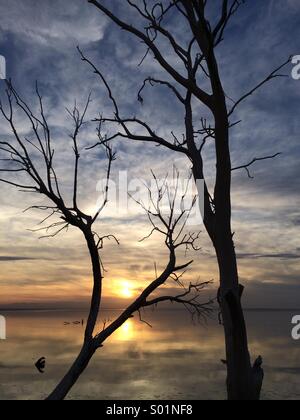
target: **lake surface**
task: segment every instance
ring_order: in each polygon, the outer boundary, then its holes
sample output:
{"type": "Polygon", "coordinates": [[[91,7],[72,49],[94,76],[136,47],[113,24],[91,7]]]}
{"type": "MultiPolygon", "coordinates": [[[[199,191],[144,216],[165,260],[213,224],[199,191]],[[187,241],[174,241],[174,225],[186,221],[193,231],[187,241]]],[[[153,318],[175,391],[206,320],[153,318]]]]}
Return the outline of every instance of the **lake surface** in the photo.
{"type": "MultiPolygon", "coordinates": [[[[168,400],[185,399],[225,399],[225,387],[226,373],[220,359],[224,358],[223,332],[216,319],[209,320],[208,325],[193,324],[189,316],[185,311],[149,310],[143,317],[152,324],[152,328],[143,323],[136,317],[127,322],[105,345],[95,356],[88,368],[70,394],[68,399],[164,399],[168,400]]],[[[7,341],[0,341],[0,400],[13,399],[28,400],[45,398],[68,369],[78,352],[82,339],[83,329],[81,325],[64,325],[64,322],[78,321],[87,316],[84,312],[39,312],[2,313],[7,317],[7,341]],[[43,355],[47,358],[46,372],[40,375],[34,367],[35,361],[43,355]]],[[[291,318],[297,313],[284,311],[250,311],[246,313],[250,342],[250,346],[253,357],[261,354],[264,358],[265,377],[263,399],[274,400],[300,399],[300,342],[291,339],[291,318]]],[[[114,319],[119,311],[103,311],[99,326],[102,330],[102,322],[114,319]]]]}

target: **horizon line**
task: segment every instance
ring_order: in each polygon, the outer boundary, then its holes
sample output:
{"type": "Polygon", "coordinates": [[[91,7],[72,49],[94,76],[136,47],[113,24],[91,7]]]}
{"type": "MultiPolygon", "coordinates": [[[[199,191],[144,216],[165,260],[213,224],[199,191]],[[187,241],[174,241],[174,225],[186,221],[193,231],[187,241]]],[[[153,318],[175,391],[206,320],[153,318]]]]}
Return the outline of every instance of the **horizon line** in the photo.
{"type": "MultiPolygon", "coordinates": [[[[90,308],[81,306],[82,307],[70,307],[66,308],[60,307],[55,308],[45,307],[0,307],[0,313],[7,312],[41,312],[39,311],[48,312],[61,312],[66,311],[66,312],[87,310],[90,308]]],[[[255,311],[260,312],[267,311],[272,312],[280,312],[278,311],[287,312],[293,312],[300,311],[300,307],[298,308],[287,308],[265,307],[266,308],[260,307],[246,307],[242,309],[247,312],[255,311]]],[[[127,308],[113,307],[104,307],[100,310],[107,311],[123,311],[127,308]]],[[[172,307],[173,308],[167,307],[160,307],[159,310],[181,311],[186,309],[180,307],[176,308],[172,307]]],[[[213,307],[212,310],[217,312],[218,308],[217,307],[213,307]]]]}

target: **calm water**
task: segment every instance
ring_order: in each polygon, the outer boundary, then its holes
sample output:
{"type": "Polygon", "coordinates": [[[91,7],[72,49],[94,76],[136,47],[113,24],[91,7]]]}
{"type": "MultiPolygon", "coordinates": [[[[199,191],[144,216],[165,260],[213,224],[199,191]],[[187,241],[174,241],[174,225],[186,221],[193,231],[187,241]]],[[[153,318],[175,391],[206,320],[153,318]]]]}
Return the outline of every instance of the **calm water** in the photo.
{"type": "MultiPolygon", "coordinates": [[[[219,359],[224,358],[222,329],[215,320],[211,320],[207,326],[193,325],[188,315],[183,311],[148,311],[144,318],[152,324],[153,329],[134,318],[122,327],[95,356],[89,367],[70,394],[69,399],[225,399],[225,370],[219,359]]],[[[0,399],[38,399],[46,397],[74,359],[79,349],[83,332],[82,326],[71,325],[65,326],[64,322],[72,322],[84,318],[84,313],[65,312],[6,313],[8,339],[0,342],[0,399]],[[47,367],[44,376],[35,371],[34,362],[41,356],[47,357],[47,367]]],[[[291,318],[294,313],[286,312],[247,312],[247,317],[252,355],[262,354],[265,360],[265,377],[263,399],[300,399],[300,342],[291,340],[291,318]]],[[[118,313],[105,310],[103,318],[112,320],[118,313]]]]}

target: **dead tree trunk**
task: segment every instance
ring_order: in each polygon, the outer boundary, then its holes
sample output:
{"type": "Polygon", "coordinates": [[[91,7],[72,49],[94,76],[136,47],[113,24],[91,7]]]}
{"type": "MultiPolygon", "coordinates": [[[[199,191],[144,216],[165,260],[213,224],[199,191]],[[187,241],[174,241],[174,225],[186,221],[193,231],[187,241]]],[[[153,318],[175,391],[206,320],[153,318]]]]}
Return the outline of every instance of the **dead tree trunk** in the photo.
{"type": "Polygon", "coordinates": [[[77,358],[67,373],[46,400],[63,400],[67,395],[87,367],[92,357],[99,347],[95,343],[93,336],[99,314],[102,291],[102,280],[103,280],[98,246],[95,240],[95,236],[91,230],[91,226],[88,225],[83,231],[89,251],[91,260],[93,275],[93,289],[89,314],[85,331],[84,342],[80,352],[77,358]]]}
{"type": "Polygon", "coordinates": [[[215,216],[215,224],[213,228],[213,242],[216,252],[219,267],[220,283],[219,299],[223,321],[225,337],[227,364],[227,388],[229,400],[251,400],[260,395],[255,392],[253,375],[248,347],[247,333],[241,301],[243,287],[239,283],[236,253],[233,241],[233,235],[231,225],[231,179],[232,169],[229,144],[229,122],[225,96],[222,87],[214,54],[212,52],[207,54],[207,61],[211,76],[214,93],[214,103],[216,162],[217,166],[214,196],[215,216]]]}
{"type": "Polygon", "coordinates": [[[49,396],[46,400],[57,401],[64,400],[67,395],[89,364],[93,356],[97,350],[97,348],[92,340],[90,340],[84,344],[77,358],[68,372],[54,390],[49,396]]]}
{"type": "MultiPolygon", "coordinates": [[[[227,364],[227,391],[229,400],[251,400],[259,397],[260,393],[255,391],[255,385],[248,346],[247,333],[241,301],[243,287],[239,283],[237,262],[231,226],[231,163],[229,145],[229,124],[225,99],[221,89],[215,101],[216,106],[215,113],[215,135],[217,170],[213,204],[214,211],[212,211],[208,190],[205,183],[204,195],[205,205],[204,224],[215,249],[218,263],[220,280],[219,301],[224,329],[227,364]]],[[[195,181],[204,178],[202,157],[197,150],[194,140],[193,117],[189,96],[186,101],[186,135],[190,158],[193,164],[193,172],[195,181]]]]}

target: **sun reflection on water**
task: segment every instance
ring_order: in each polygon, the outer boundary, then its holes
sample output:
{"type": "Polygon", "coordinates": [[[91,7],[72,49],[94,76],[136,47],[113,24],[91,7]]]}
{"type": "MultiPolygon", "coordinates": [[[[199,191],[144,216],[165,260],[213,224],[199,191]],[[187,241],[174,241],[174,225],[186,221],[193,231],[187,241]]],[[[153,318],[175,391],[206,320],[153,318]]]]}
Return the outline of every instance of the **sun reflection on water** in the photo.
{"type": "Polygon", "coordinates": [[[114,338],[119,341],[130,341],[134,339],[135,337],[135,331],[134,324],[133,320],[130,319],[119,328],[114,335],[114,338]]]}
{"type": "MultiPolygon", "coordinates": [[[[96,354],[87,370],[78,383],[71,395],[71,399],[113,399],[117,397],[123,399],[212,399],[225,399],[225,391],[226,371],[219,361],[224,355],[224,343],[223,334],[217,319],[210,320],[207,328],[192,323],[188,314],[183,311],[150,311],[142,315],[143,319],[151,324],[152,328],[140,321],[138,314],[130,319],[114,334],[107,341],[102,349],[96,354]]],[[[65,373],[66,368],[72,364],[81,346],[85,328],[80,325],[73,325],[72,321],[83,319],[87,314],[83,312],[28,312],[7,313],[8,340],[0,341],[0,400],[13,399],[43,399],[65,373]],[[34,363],[40,356],[45,356],[47,360],[46,375],[41,377],[35,369],[34,363]],[[70,324],[64,325],[67,320],[70,324]]],[[[281,312],[248,312],[247,317],[252,354],[262,353],[267,361],[268,374],[265,381],[263,399],[300,399],[299,366],[299,345],[290,339],[288,327],[292,313],[285,313],[281,312]]],[[[110,311],[105,313],[105,317],[111,321],[120,316],[120,311],[110,311]]]]}

